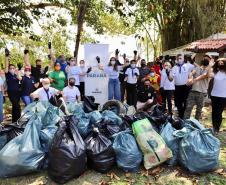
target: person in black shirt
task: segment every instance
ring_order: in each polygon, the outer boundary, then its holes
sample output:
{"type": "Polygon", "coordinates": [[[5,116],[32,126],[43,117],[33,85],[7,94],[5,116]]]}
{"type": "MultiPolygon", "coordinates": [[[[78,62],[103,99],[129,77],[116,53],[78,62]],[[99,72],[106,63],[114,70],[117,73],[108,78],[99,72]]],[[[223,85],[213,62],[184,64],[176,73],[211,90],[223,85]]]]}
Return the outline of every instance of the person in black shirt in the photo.
{"type": "Polygon", "coordinates": [[[144,82],[143,86],[142,87],[138,89],[138,95],[137,110],[140,111],[148,111],[151,107],[157,103],[156,94],[155,90],[154,89],[151,85],[151,84],[150,80],[146,79],[144,82]]]}
{"type": "Polygon", "coordinates": [[[129,59],[125,58],[124,61],[124,65],[125,65],[119,73],[120,88],[121,90],[121,101],[124,102],[125,98],[126,86],[126,82],[124,80],[126,76],[125,75],[126,70],[130,67],[130,64],[129,59]]]}
{"type": "Polygon", "coordinates": [[[32,103],[32,98],[30,96],[31,93],[34,92],[35,88],[38,88],[39,84],[40,83],[35,83],[35,80],[33,76],[31,76],[31,70],[30,66],[26,66],[25,69],[25,74],[22,78],[21,83],[21,96],[23,103],[24,101],[25,106],[26,106],[31,103],[32,103]]]}
{"type": "Polygon", "coordinates": [[[143,78],[150,74],[151,70],[150,72],[150,68],[147,67],[145,59],[142,59],[141,62],[141,67],[139,69],[140,75],[138,81],[138,88],[141,88],[142,84],[142,82],[141,82],[143,78]]]}
{"type": "Polygon", "coordinates": [[[24,60],[25,66],[30,66],[31,68],[31,74],[34,78],[36,84],[38,84],[37,88],[40,87],[42,87],[42,84],[40,83],[40,79],[46,78],[47,76],[47,72],[49,67],[47,66],[44,68],[42,65],[42,60],[40,59],[38,59],[35,61],[36,65],[35,67],[30,64],[29,57],[29,51],[30,50],[26,49],[24,51],[24,60]]]}
{"type": "Polygon", "coordinates": [[[17,73],[15,66],[16,65],[10,64],[9,63],[9,58],[10,58],[8,49],[6,49],[5,56],[5,74],[7,87],[7,91],[9,99],[12,105],[12,122],[16,122],[19,119],[21,115],[20,100],[21,91],[20,90],[20,84],[19,82],[21,79],[17,73]]]}

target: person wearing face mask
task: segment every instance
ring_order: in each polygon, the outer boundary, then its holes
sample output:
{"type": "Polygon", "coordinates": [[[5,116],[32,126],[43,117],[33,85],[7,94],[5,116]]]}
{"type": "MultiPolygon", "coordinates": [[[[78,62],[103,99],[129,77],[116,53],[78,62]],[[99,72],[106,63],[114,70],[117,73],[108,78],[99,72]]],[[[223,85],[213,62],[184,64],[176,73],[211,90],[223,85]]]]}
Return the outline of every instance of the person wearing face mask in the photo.
{"type": "Polygon", "coordinates": [[[163,71],[162,69],[161,74],[160,91],[162,96],[162,100],[163,110],[166,110],[166,103],[167,101],[168,109],[168,114],[170,115],[174,114],[172,112],[172,101],[173,93],[175,89],[174,78],[173,79],[172,68],[170,62],[166,62],[165,61],[163,71]]]}
{"type": "Polygon", "coordinates": [[[177,56],[177,60],[176,64],[173,68],[172,70],[174,79],[175,81],[175,88],[174,97],[175,105],[177,108],[178,112],[178,116],[182,119],[183,119],[186,106],[186,103],[189,92],[191,88],[191,87],[187,85],[188,79],[189,79],[190,69],[189,64],[188,66],[185,62],[184,64],[184,58],[182,54],[178,54],[177,56]]]}
{"type": "Polygon", "coordinates": [[[81,69],[80,67],[76,65],[76,61],[75,58],[70,58],[69,63],[70,61],[70,66],[69,64],[66,68],[66,72],[68,77],[73,77],[75,80],[75,84],[79,89],[80,87],[80,83],[79,78],[82,72],[81,73],[81,69]]]}
{"type": "Polygon", "coordinates": [[[213,70],[214,74],[213,79],[213,87],[211,91],[212,110],[212,121],[213,129],[216,134],[220,131],[220,129],[222,122],[222,114],[226,106],[226,58],[219,58],[215,64],[214,63],[213,70]]]}
{"type": "Polygon", "coordinates": [[[125,77],[125,73],[128,68],[130,67],[130,63],[128,58],[126,58],[126,54],[123,55],[124,63],[124,64],[121,70],[120,71],[119,76],[120,84],[121,98],[121,102],[124,102],[125,98],[126,88],[126,82],[124,81],[125,77]]]}
{"type": "Polygon", "coordinates": [[[65,76],[67,75],[66,70],[66,69],[68,65],[66,59],[64,55],[61,55],[57,58],[55,57],[52,51],[52,43],[50,42],[48,42],[48,46],[49,54],[48,56],[52,63],[51,64],[52,67],[56,65],[54,64],[58,63],[60,66],[60,70],[64,72],[65,76]]]}
{"type": "Polygon", "coordinates": [[[85,62],[84,60],[80,60],[79,65],[80,63],[80,70],[81,72],[79,77],[80,85],[79,90],[81,94],[81,100],[83,100],[83,96],[85,95],[85,76],[89,73],[90,73],[92,69],[90,66],[89,69],[86,65],[85,67],[85,62]]]}
{"type": "Polygon", "coordinates": [[[146,79],[141,89],[140,87],[138,90],[138,95],[137,110],[140,111],[148,111],[151,107],[157,103],[156,94],[156,93],[154,89],[151,85],[150,80],[146,79]]]}
{"type": "Polygon", "coordinates": [[[20,84],[21,76],[17,74],[17,72],[16,68],[14,64],[9,64],[10,56],[9,51],[7,48],[5,51],[5,74],[7,87],[7,91],[9,99],[12,105],[12,122],[15,122],[20,118],[21,114],[20,100],[21,94],[20,84]]]}
{"type": "Polygon", "coordinates": [[[61,69],[61,65],[59,63],[55,63],[54,70],[55,71],[53,71],[49,74],[49,78],[51,83],[51,87],[53,87],[58,90],[62,91],[65,86],[65,83],[66,77],[63,71],[59,70],[61,69]]]}
{"type": "Polygon", "coordinates": [[[79,90],[75,85],[75,79],[72,77],[70,77],[68,81],[68,86],[63,89],[63,97],[66,103],[76,103],[81,101],[81,95],[79,90]]]}
{"type": "Polygon", "coordinates": [[[148,75],[149,73],[150,75],[151,70],[150,72],[150,68],[147,67],[145,59],[142,59],[141,62],[141,67],[139,69],[140,77],[139,75],[138,84],[138,88],[140,88],[140,87],[143,83],[142,84],[142,79],[148,75]]]}
{"type": "Polygon", "coordinates": [[[185,113],[184,115],[184,119],[188,119],[190,118],[193,107],[196,106],[196,110],[195,119],[200,120],[201,115],[203,106],[204,104],[205,97],[207,96],[207,92],[210,74],[209,60],[204,59],[204,60],[201,61],[201,65],[199,68],[198,66],[190,73],[188,82],[187,83],[188,86],[191,86],[192,84],[192,88],[188,95],[185,113]]]}
{"type": "Polygon", "coordinates": [[[43,67],[43,66],[42,62],[43,63],[41,59],[37,59],[35,62],[36,66],[32,66],[30,63],[29,56],[29,50],[26,48],[24,51],[24,60],[25,66],[30,66],[31,70],[31,76],[35,77],[34,78],[35,83],[39,85],[38,86],[37,88],[42,86],[41,82],[40,84],[40,79],[46,78],[47,77],[47,73],[49,68],[49,66],[43,67]]]}
{"type": "Polygon", "coordinates": [[[124,81],[126,81],[126,91],[127,95],[126,100],[127,98],[127,104],[135,107],[136,109],[137,101],[137,81],[139,77],[139,70],[136,66],[136,62],[135,60],[131,60],[130,65],[129,69],[128,67],[125,73],[125,77],[124,81]]]}
{"type": "Polygon", "coordinates": [[[160,83],[161,79],[160,75],[159,75],[155,72],[154,68],[151,68],[150,71],[150,73],[142,80],[149,79],[151,83],[151,85],[155,90],[156,91],[158,92],[160,88],[160,83]]]}
{"type": "Polygon", "coordinates": [[[24,101],[25,106],[26,106],[31,103],[32,103],[32,98],[30,96],[31,93],[34,92],[35,88],[38,88],[39,84],[37,83],[35,83],[35,81],[34,77],[31,76],[31,70],[30,66],[26,66],[25,69],[24,76],[22,77],[21,84],[21,96],[23,103],[24,101]]]}
{"type": "Polygon", "coordinates": [[[37,89],[37,90],[30,94],[30,95],[34,100],[37,99],[40,101],[50,101],[51,98],[55,95],[59,94],[61,92],[56,89],[52,87],[50,87],[50,80],[47,78],[45,78],[41,80],[42,86],[42,87],[37,89]]]}
{"type": "Polygon", "coordinates": [[[108,66],[99,69],[103,69],[106,74],[108,74],[109,79],[108,86],[108,100],[110,100],[114,99],[120,101],[121,101],[120,80],[119,82],[119,72],[122,68],[122,66],[118,66],[118,64],[115,57],[111,57],[108,66]]]}

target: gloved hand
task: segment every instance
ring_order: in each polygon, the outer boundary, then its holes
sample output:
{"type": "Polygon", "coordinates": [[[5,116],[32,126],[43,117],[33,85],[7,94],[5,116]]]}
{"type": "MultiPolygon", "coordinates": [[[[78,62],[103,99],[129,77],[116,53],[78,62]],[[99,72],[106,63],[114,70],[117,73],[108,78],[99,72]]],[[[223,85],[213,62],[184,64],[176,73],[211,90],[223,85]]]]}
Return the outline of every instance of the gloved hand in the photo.
{"type": "Polygon", "coordinates": [[[19,63],[17,64],[18,70],[21,70],[23,66],[23,64],[21,63],[19,63]]]}
{"type": "Polygon", "coordinates": [[[96,59],[99,65],[100,61],[100,57],[98,56],[97,55],[96,59]]]}
{"type": "Polygon", "coordinates": [[[119,52],[119,50],[117,48],[115,51],[115,56],[118,56],[119,52]]]}
{"type": "Polygon", "coordinates": [[[25,55],[29,53],[29,51],[26,47],[24,50],[24,53],[25,55]]]}
{"type": "Polygon", "coordinates": [[[168,77],[170,74],[170,73],[169,69],[166,69],[166,73],[168,77]]]}
{"type": "Polygon", "coordinates": [[[134,51],[134,55],[136,56],[137,55],[137,51],[135,49],[134,51]]]}
{"type": "Polygon", "coordinates": [[[52,45],[50,41],[48,43],[48,49],[49,49],[53,48],[51,47],[52,45]]]}
{"type": "Polygon", "coordinates": [[[138,73],[135,73],[135,76],[139,76],[138,73]]]}
{"type": "Polygon", "coordinates": [[[90,73],[92,71],[92,67],[89,67],[87,71],[87,73],[90,73]]]}
{"type": "Polygon", "coordinates": [[[5,56],[8,57],[9,57],[10,53],[10,52],[6,47],[5,50],[5,56]]]}

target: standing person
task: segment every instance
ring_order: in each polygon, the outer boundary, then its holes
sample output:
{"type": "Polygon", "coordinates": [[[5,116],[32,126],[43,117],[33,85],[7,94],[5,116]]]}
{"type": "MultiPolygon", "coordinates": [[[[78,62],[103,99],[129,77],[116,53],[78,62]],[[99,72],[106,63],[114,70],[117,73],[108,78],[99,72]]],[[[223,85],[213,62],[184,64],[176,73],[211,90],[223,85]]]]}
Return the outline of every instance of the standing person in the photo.
{"type": "Polygon", "coordinates": [[[80,87],[80,83],[79,79],[81,72],[81,70],[79,66],[76,66],[76,62],[75,58],[70,58],[69,63],[71,64],[67,66],[65,70],[66,70],[67,76],[68,78],[73,77],[75,80],[75,84],[79,89],[80,87]]]}
{"type": "Polygon", "coordinates": [[[190,118],[193,107],[196,105],[196,110],[195,119],[199,120],[201,116],[202,110],[204,103],[205,97],[207,96],[207,92],[209,80],[208,81],[209,75],[209,61],[205,59],[202,62],[201,60],[201,65],[199,68],[198,66],[193,70],[189,76],[189,80],[187,84],[188,85],[192,85],[192,88],[188,96],[186,108],[185,112],[184,119],[188,119],[190,118]]]}
{"type": "Polygon", "coordinates": [[[92,68],[90,66],[89,69],[86,65],[85,67],[85,62],[84,60],[80,60],[80,70],[81,72],[79,77],[80,85],[79,92],[80,90],[81,96],[81,100],[83,100],[83,96],[85,96],[85,77],[90,71],[91,73],[92,68]]]}
{"type": "Polygon", "coordinates": [[[4,71],[1,70],[0,73],[0,125],[3,121],[3,116],[4,118],[3,113],[3,109],[4,97],[3,97],[5,89],[6,89],[5,84],[6,83],[5,80],[5,76],[4,71]]]}
{"type": "Polygon", "coordinates": [[[213,67],[214,76],[213,83],[213,88],[211,92],[212,110],[212,123],[214,132],[217,133],[221,130],[220,129],[222,122],[222,114],[226,105],[226,58],[221,58],[217,60],[213,67]]]}
{"type": "Polygon", "coordinates": [[[155,71],[159,76],[161,74],[162,66],[162,64],[163,56],[160,56],[160,57],[156,59],[156,63],[155,61],[153,67],[155,71]]]}
{"type": "Polygon", "coordinates": [[[139,77],[139,70],[136,66],[136,62],[135,60],[131,60],[130,65],[130,67],[126,70],[125,74],[126,78],[125,76],[126,85],[127,99],[127,104],[129,105],[133,105],[136,109],[137,101],[137,81],[139,77]]]}
{"type": "Polygon", "coordinates": [[[30,63],[29,56],[29,51],[30,50],[26,49],[24,51],[24,60],[25,66],[30,66],[31,68],[31,76],[35,77],[34,78],[35,83],[39,85],[37,86],[40,87],[43,85],[40,83],[40,79],[46,78],[47,77],[47,73],[49,68],[49,66],[43,67],[43,63],[41,59],[37,59],[35,62],[36,66],[32,66],[30,63]]]}
{"type": "Polygon", "coordinates": [[[173,70],[173,75],[175,82],[175,90],[174,97],[175,105],[177,108],[179,117],[182,119],[183,119],[186,106],[186,103],[190,88],[187,84],[190,72],[190,67],[186,64],[184,62],[184,58],[182,54],[178,54],[177,57],[177,62],[175,66],[173,67],[172,72],[173,70]]]}
{"type": "MultiPolygon", "coordinates": [[[[109,78],[108,85],[108,100],[110,100],[114,99],[120,101],[121,101],[120,86],[119,76],[119,72],[120,70],[115,57],[111,57],[108,66],[99,69],[104,69],[105,73],[107,73],[109,78]]],[[[122,68],[121,65],[120,67],[122,68]]]]}
{"type": "Polygon", "coordinates": [[[173,76],[172,71],[172,67],[169,61],[164,63],[164,68],[161,72],[161,82],[160,84],[162,97],[163,109],[166,110],[166,103],[167,101],[168,109],[168,114],[170,115],[174,114],[172,112],[172,101],[173,93],[175,89],[175,85],[173,76]]]}
{"type": "Polygon", "coordinates": [[[124,81],[125,77],[125,73],[127,69],[128,67],[129,69],[130,63],[128,58],[126,58],[126,54],[124,54],[123,57],[124,61],[124,65],[120,71],[119,74],[120,85],[121,97],[121,102],[124,102],[125,98],[126,86],[126,82],[124,81]]]}
{"type": "Polygon", "coordinates": [[[15,65],[11,64],[9,64],[9,60],[10,56],[9,51],[10,50],[6,49],[5,56],[5,72],[7,87],[7,91],[9,99],[12,105],[12,122],[16,122],[19,119],[21,115],[20,98],[21,94],[19,80],[20,82],[21,78],[17,73],[16,70],[15,65]]]}
{"type": "Polygon", "coordinates": [[[150,68],[148,68],[146,63],[145,59],[142,59],[141,62],[141,67],[139,69],[140,77],[139,75],[138,84],[138,88],[140,88],[143,83],[142,84],[142,79],[148,75],[149,73],[150,75],[151,70],[150,72],[150,68]]]}
{"type": "Polygon", "coordinates": [[[64,55],[60,55],[56,60],[56,58],[53,54],[52,49],[52,43],[50,42],[48,42],[49,55],[48,55],[52,62],[52,65],[50,66],[55,66],[55,63],[59,63],[60,65],[60,70],[64,72],[64,73],[66,77],[66,69],[68,64],[67,63],[66,59],[64,55]]]}
{"type": "Polygon", "coordinates": [[[65,101],[65,102],[70,103],[76,103],[81,101],[81,95],[79,90],[75,85],[75,79],[72,77],[70,77],[68,82],[68,86],[63,89],[63,97],[65,101]]]}
{"type": "Polygon", "coordinates": [[[52,87],[50,87],[50,80],[48,78],[44,78],[43,80],[42,78],[41,84],[42,82],[42,87],[37,89],[37,90],[30,94],[30,96],[34,99],[39,99],[39,101],[48,101],[55,95],[59,94],[60,92],[56,89],[52,87]]]}
{"type": "Polygon", "coordinates": [[[24,76],[22,77],[21,84],[21,96],[23,103],[24,101],[25,106],[26,106],[31,103],[32,103],[32,98],[30,96],[31,93],[34,92],[35,88],[38,88],[39,84],[40,83],[35,83],[35,80],[33,76],[31,76],[31,70],[30,66],[26,66],[25,69],[24,76]]]}
{"type": "Polygon", "coordinates": [[[51,83],[51,87],[53,87],[58,90],[62,91],[65,86],[66,77],[63,71],[59,70],[61,69],[61,67],[60,63],[56,62],[54,66],[54,71],[50,72],[49,77],[51,83]]]}

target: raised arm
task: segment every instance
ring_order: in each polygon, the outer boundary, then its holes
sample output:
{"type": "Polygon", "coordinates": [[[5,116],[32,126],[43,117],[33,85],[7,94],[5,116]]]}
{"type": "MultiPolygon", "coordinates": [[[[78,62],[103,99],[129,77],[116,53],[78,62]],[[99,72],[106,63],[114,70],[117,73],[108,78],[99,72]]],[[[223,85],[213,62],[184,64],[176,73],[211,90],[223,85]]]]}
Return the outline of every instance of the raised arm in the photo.
{"type": "Polygon", "coordinates": [[[25,66],[31,66],[29,58],[29,50],[26,48],[25,47],[24,54],[24,60],[25,66]]]}
{"type": "Polygon", "coordinates": [[[51,42],[48,42],[48,46],[49,54],[48,56],[51,61],[50,67],[52,67],[53,68],[56,61],[56,58],[53,54],[52,50],[52,46],[51,42]]]}
{"type": "Polygon", "coordinates": [[[5,52],[5,73],[8,73],[9,71],[9,66],[10,56],[10,52],[6,47],[5,52]]]}

